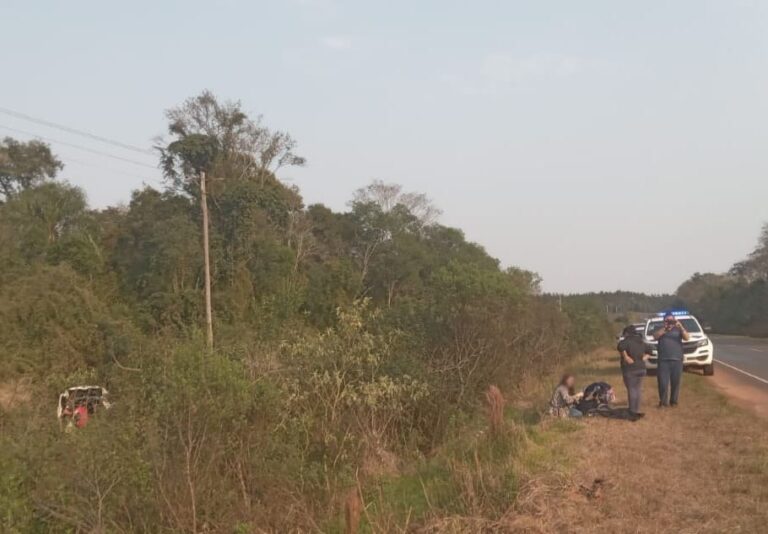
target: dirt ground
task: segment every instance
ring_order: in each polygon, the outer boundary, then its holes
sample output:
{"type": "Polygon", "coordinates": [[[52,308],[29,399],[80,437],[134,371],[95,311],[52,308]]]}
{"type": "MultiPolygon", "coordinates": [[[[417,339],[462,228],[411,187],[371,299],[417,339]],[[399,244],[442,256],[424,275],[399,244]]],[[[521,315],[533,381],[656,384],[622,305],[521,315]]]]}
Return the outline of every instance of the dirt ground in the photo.
{"type": "MultiPolygon", "coordinates": [[[[683,378],[680,407],[659,410],[655,377],[645,379],[643,405],[647,417],[637,422],[592,418],[579,423],[580,428],[559,443],[560,452],[573,458],[573,468],[566,473],[552,473],[530,479],[518,501],[518,506],[493,530],[509,532],[561,532],[713,533],[768,532],[768,420],[731,402],[714,387],[710,379],[697,374],[686,373],[683,378]]],[[[626,394],[613,354],[605,353],[580,371],[579,382],[583,385],[596,378],[604,379],[616,387],[619,403],[625,403],[626,394]]]]}
{"type": "Polygon", "coordinates": [[[27,403],[31,398],[28,384],[22,381],[9,381],[0,383],[0,408],[7,410],[11,410],[12,408],[20,403],[27,403]]]}
{"type": "Polygon", "coordinates": [[[747,409],[764,418],[768,419],[768,388],[751,378],[738,373],[721,365],[716,364],[716,371],[715,375],[712,379],[712,384],[735,404],[747,409]]]}

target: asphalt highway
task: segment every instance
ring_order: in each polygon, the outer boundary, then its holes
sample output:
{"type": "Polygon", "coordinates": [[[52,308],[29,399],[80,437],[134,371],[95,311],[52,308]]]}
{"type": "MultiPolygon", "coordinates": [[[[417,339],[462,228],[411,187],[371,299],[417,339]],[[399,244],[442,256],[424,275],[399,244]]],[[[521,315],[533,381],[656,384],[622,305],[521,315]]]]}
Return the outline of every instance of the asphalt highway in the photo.
{"type": "Polygon", "coordinates": [[[712,339],[715,349],[716,368],[721,366],[746,381],[768,390],[768,339],[762,339],[734,336],[712,335],[712,339]]]}

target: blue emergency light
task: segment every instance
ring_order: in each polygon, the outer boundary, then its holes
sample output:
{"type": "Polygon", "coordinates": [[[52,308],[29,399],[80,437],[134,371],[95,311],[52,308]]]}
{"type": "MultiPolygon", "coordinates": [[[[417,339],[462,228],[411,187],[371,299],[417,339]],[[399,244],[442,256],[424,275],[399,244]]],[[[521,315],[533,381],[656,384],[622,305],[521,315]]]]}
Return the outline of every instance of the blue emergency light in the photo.
{"type": "Polygon", "coordinates": [[[659,312],[655,315],[658,317],[664,317],[668,315],[671,315],[676,317],[681,316],[686,316],[691,315],[689,311],[685,310],[666,310],[668,311],[659,312]]]}

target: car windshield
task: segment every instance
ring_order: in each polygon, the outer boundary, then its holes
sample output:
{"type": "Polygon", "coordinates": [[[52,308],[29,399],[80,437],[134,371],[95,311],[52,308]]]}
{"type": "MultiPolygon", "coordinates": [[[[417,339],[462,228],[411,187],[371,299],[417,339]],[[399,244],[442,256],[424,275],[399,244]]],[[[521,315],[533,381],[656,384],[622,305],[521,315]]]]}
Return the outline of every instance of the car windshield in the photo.
{"type": "MultiPolygon", "coordinates": [[[[693,318],[682,318],[678,320],[689,333],[700,333],[701,329],[697,321],[693,318]]],[[[663,319],[655,319],[649,322],[646,331],[646,335],[651,336],[656,330],[660,329],[663,325],[663,319]]]]}

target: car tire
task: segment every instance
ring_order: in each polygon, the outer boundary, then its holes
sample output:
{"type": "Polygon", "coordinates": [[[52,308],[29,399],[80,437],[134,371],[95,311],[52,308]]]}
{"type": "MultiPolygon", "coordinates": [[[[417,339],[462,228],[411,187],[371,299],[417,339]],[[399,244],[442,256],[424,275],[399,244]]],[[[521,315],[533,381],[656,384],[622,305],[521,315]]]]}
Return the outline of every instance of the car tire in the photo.
{"type": "Polygon", "coordinates": [[[712,364],[708,364],[710,365],[705,365],[703,368],[703,375],[706,376],[713,376],[714,374],[714,365],[712,364]]]}

